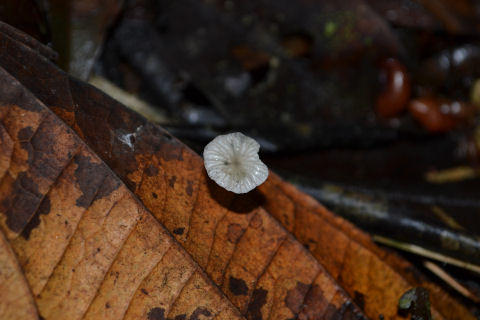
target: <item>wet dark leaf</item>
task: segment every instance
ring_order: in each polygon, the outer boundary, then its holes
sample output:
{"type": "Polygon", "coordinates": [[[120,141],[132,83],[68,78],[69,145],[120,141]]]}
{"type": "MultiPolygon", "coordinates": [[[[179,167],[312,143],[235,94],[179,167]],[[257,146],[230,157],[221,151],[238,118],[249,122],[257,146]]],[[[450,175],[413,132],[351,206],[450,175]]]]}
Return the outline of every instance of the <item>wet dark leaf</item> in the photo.
{"type": "Polygon", "coordinates": [[[106,1],[92,0],[73,1],[69,0],[49,0],[49,15],[51,23],[52,37],[53,46],[59,53],[59,65],[65,70],[80,79],[87,80],[102,46],[104,38],[108,29],[113,23],[122,6],[123,0],[110,0],[106,1]]]}

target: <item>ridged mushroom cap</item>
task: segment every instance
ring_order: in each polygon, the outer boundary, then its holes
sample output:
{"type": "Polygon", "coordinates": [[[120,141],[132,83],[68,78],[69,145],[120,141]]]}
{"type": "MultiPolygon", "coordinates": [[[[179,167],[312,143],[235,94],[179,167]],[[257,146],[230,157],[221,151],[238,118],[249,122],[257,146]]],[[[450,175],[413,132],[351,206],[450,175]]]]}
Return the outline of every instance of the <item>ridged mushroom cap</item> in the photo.
{"type": "Polygon", "coordinates": [[[246,193],[252,190],[266,180],[268,176],[268,168],[260,159],[258,153],[260,146],[255,140],[238,132],[222,135],[220,135],[213,139],[205,148],[203,154],[205,167],[209,177],[222,187],[229,191],[239,194],[246,193]]]}

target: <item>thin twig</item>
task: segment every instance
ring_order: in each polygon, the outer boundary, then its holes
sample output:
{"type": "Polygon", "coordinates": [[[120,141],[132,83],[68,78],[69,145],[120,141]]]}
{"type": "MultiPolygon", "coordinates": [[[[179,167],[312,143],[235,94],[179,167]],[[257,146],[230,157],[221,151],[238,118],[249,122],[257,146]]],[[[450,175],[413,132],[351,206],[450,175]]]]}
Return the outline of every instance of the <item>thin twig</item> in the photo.
{"type": "Polygon", "coordinates": [[[467,298],[477,303],[480,303],[480,299],[461,284],[440,267],[434,263],[429,261],[424,261],[423,264],[425,267],[441,279],[454,289],[463,295],[467,298]]]}
{"type": "Polygon", "coordinates": [[[480,266],[447,256],[440,253],[429,250],[416,245],[411,244],[398,241],[391,239],[378,235],[373,235],[373,240],[379,243],[402,250],[418,255],[460,267],[480,274],[480,266]]]}

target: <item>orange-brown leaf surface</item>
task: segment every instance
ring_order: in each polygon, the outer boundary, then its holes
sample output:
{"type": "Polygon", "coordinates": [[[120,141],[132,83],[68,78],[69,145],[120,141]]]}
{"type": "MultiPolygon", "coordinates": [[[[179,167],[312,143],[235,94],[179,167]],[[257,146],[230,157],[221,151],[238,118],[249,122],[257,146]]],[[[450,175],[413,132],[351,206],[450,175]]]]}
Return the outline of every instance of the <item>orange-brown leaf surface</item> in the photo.
{"type": "Polygon", "coordinates": [[[36,49],[0,32],[0,152],[0,225],[24,273],[24,278],[16,267],[18,296],[25,290],[25,306],[34,299],[39,314],[46,319],[122,319],[213,319],[328,319],[397,318],[397,300],[409,287],[421,285],[427,287],[432,295],[433,312],[435,319],[474,319],[467,309],[421,275],[408,262],[375,246],[367,236],[273,174],[261,188],[245,195],[235,195],[220,188],[207,178],[201,158],[162,129],[148,122],[97,90],[68,76],[57,68],[36,49]]]}
{"type": "Polygon", "coordinates": [[[0,239],[0,284],[1,288],[0,319],[36,319],[40,316],[45,319],[159,319],[180,317],[193,319],[200,314],[217,319],[242,319],[240,314],[164,227],[160,225],[138,200],[98,157],[83,143],[79,137],[5,70],[0,67],[0,126],[2,151],[0,193],[1,230],[0,239]]]}
{"type": "Polygon", "coordinates": [[[36,309],[33,297],[30,292],[27,282],[18,263],[14,253],[11,248],[8,242],[2,234],[0,234],[0,308],[0,319],[37,319],[36,309]]]}

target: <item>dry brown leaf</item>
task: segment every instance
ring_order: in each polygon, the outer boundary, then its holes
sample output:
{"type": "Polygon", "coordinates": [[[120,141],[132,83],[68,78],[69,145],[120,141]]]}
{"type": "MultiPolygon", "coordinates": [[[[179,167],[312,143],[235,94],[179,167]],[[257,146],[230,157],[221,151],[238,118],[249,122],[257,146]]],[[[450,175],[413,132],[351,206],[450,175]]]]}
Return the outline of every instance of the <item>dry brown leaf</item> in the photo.
{"type": "MultiPolygon", "coordinates": [[[[201,158],[161,129],[149,123],[90,86],[69,77],[35,52],[4,34],[0,34],[0,64],[61,118],[101,157],[156,218],[176,239],[243,315],[249,319],[358,319],[363,317],[360,306],[370,318],[398,318],[396,307],[398,299],[405,290],[419,283],[431,289],[435,319],[474,319],[467,309],[423,278],[415,279],[414,269],[409,263],[376,247],[367,236],[342,219],[334,216],[320,205],[274,175],[258,190],[242,196],[229,193],[219,188],[206,177],[201,158]]],[[[3,71],[0,116],[13,144],[12,157],[0,157],[0,164],[9,163],[10,179],[3,179],[0,187],[11,201],[25,206],[24,214],[1,207],[2,226],[23,268],[41,314],[52,317],[71,312],[71,318],[89,317],[95,319],[144,316],[153,319],[166,319],[168,312],[190,314],[190,320],[202,315],[210,319],[214,312],[235,312],[234,308],[210,284],[182,250],[139,204],[108,169],[71,131],[48,112],[10,111],[19,109],[17,104],[29,94],[17,82],[14,87],[22,93],[15,93],[3,82],[16,83],[14,79],[3,71]],[[158,288],[159,283],[182,292],[171,309],[171,293],[158,288]],[[87,159],[80,170],[75,158],[80,156],[87,159]],[[174,243],[174,250],[166,248],[165,242],[174,243]],[[32,191],[31,179],[38,187],[32,191]],[[82,199],[83,206],[77,204],[77,199],[82,199]],[[211,309],[200,309],[207,304],[211,309]]]]}
{"type": "Polygon", "coordinates": [[[4,236],[0,232],[0,317],[2,319],[37,319],[35,303],[25,278],[14,254],[4,236]]]}
{"type": "Polygon", "coordinates": [[[265,206],[270,213],[282,222],[313,254],[364,310],[367,315],[382,313],[386,318],[395,316],[397,312],[396,302],[401,294],[410,288],[422,286],[429,290],[432,300],[433,313],[435,318],[456,319],[474,319],[467,309],[452,298],[437,285],[430,281],[408,262],[402,259],[396,254],[381,249],[373,243],[370,237],[343,219],[334,215],[315,200],[283,181],[277,176],[273,175],[260,189],[267,199],[265,206]]]}
{"type": "Polygon", "coordinates": [[[0,305],[0,319],[37,319],[37,313],[45,319],[154,319],[194,317],[201,314],[220,319],[241,319],[242,317],[185,251],[153,217],[99,158],[80,140],[78,136],[10,75],[4,69],[0,69],[0,127],[2,152],[0,190],[0,227],[6,238],[0,237],[0,283],[3,290],[0,305]]]}

